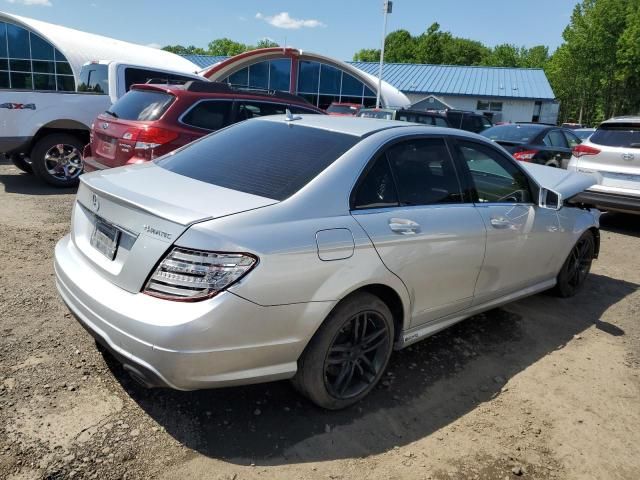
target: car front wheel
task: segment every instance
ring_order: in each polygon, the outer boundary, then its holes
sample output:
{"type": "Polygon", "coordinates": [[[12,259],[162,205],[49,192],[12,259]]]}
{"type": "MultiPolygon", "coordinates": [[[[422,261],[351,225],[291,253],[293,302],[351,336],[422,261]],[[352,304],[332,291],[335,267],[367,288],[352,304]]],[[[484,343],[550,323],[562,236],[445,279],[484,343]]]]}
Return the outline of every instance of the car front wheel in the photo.
{"type": "Polygon", "coordinates": [[[362,291],[347,298],[337,305],[311,340],[298,362],[298,370],[293,382],[295,387],[303,394],[320,407],[333,410],[344,408],[357,402],[367,395],[377,384],[386,368],[393,348],[394,330],[393,317],[387,305],[374,295],[362,291]]]}
{"type": "Polygon", "coordinates": [[[83,163],[82,156],[83,142],[78,138],[72,135],[61,133],[48,135],[40,139],[33,148],[31,153],[32,167],[35,174],[41,179],[52,185],[59,187],[72,187],[77,185],[79,181],[79,177],[83,170],[83,163]]]}
{"type": "Polygon", "coordinates": [[[589,273],[595,253],[595,239],[593,233],[587,229],[582,235],[573,247],[560,272],[557,278],[557,283],[555,289],[555,293],[559,296],[565,298],[575,295],[582,287],[589,273]]]}

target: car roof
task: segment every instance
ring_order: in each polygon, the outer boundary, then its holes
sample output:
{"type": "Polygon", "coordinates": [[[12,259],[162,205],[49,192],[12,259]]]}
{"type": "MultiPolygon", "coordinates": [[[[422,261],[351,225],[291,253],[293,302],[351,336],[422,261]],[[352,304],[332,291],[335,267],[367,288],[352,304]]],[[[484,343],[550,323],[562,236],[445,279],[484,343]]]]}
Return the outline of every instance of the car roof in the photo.
{"type": "Polygon", "coordinates": [[[142,90],[151,90],[160,91],[181,97],[182,96],[189,96],[197,98],[212,98],[229,97],[270,101],[285,104],[293,103],[319,111],[319,109],[303,98],[286,92],[254,90],[235,89],[219,83],[219,89],[213,86],[211,91],[201,90],[192,90],[188,88],[190,83],[205,84],[209,83],[213,84],[217,82],[200,82],[198,81],[185,84],[159,84],[149,83],[132,85],[131,89],[142,90]]]}
{"type": "Polygon", "coordinates": [[[624,116],[614,117],[607,120],[602,123],[604,124],[626,123],[624,124],[632,123],[640,123],[640,116],[635,115],[631,115],[629,116],[624,116]]]}
{"type": "MultiPolygon", "coordinates": [[[[287,120],[287,115],[274,115],[256,118],[259,121],[282,122],[290,122],[291,124],[311,127],[360,137],[364,137],[370,135],[379,131],[394,128],[401,128],[421,126],[420,124],[402,121],[368,118],[344,116],[344,117],[337,116],[306,114],[295,115],[293,120],[287,120]]],[[[442,127],[434,127],[438,131],[442,131],[442,127]]],[[[430,128],[423,125],[422,128],[430,128]]]]}

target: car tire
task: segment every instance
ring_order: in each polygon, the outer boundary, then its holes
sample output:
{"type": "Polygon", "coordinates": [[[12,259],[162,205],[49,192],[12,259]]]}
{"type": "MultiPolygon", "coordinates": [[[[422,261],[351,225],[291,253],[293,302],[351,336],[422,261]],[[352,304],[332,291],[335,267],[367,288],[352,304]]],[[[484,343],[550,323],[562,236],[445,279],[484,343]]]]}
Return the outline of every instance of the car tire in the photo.
{"type": "Polygon", "coordinates": [[[557,277],[557,283],[554,289],[554,293],[558,296],[564,298],[570,297],[576,294],[582,287],[589,273],[593,259],[595,255],[595,239],[593,233],[587,229],[581,236],[572,249],[564,263],[560,272],[557,277]]]}
{"type": "Polygon", "coordinates": [[[298,369],[293,381],[295,388],[317,405],[325,409],[334,410],[345,408],[359,401],[373,389],[380,379],[386,368],[393,349],[394,333],[394,325],[392,313],[384,302],[370,293],[361,292],[348,297],[336,306],[310,341],[298,362],[298,369]]]}
{"type": "Polygon", "coordinates": [[[69,134],[60,133],[45,136],[36,143],[31,152],[31,158],[33,171],[37,177],[50,184],[57,187],[73,187],[77,185],[83,168],[82,157],[83,141],[77,137],[69,134]]]}
{"type": "Polygon", "coordinates": [[[14,166],[23,172],[29,174],[33,174],[33,170],[31,165],[23,156],[19,155],[10,155],[10,158],[14,166]]]}

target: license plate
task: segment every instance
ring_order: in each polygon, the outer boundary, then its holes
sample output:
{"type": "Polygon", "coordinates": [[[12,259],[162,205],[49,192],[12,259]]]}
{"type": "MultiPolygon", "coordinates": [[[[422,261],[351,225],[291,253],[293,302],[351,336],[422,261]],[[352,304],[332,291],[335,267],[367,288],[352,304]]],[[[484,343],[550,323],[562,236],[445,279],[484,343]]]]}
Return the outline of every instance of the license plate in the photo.
{"type": "Polygon", "coordinates": [[[114,226],[100,219],[96,218],[95,227],[91,237],[90,244],[97,250],[110,260],[114,259],[116,255],[121,232],[114,226]]]}
{"type": "Polygon", "coordinates": [[[101,139],[99,145],[97,152],[103,156],[112,157],[115,151],[116,145],[115,139],[101,139]]]}

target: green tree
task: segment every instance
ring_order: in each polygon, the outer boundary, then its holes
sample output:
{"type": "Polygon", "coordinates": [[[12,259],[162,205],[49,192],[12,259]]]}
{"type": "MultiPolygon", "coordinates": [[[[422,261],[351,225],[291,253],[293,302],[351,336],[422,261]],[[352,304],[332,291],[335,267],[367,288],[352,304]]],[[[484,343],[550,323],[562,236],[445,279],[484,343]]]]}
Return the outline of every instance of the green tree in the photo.
{"type": "Polygon", "coordinates": [[[204,49],[191,45],[187,47],[180,45],[168,45],[164,47],[163,46],[162,50],[168,51],[173,53],[182,55],[187,54],[197,54],[204,55],[207,53],[204,49]]]}
{"type": "Polygon", "coordinates": [[[232,40],[228,38],[221,38],[211,41],[208,45],[208,49],[207,54],[211,55],[220,56],[233,56],[244,52],[252,48],[245,44],[238,42],[232,40]]]}
{"type": "Polygon", "coordinates": [[[257,42],[256,47],[249,47],[249,49],[256,49],[267,48],[278,47],[279,45],[278,43],[273,41],[273,40],[266,38],[265,38],[257,42]]]}
{"type": "Polygon", "coordinates": [[[353,59],[354,61],[367,62],[379,62],[380,58],[380,49],[362,49],[354,54],[353,59]]]}
{"type": "Polygon", "coordinates": [[[496,45],[486,60],[486,65],[500,67],[518,67],[520,64],[521,52],[519,48],[511,44],[496,45]]]}

